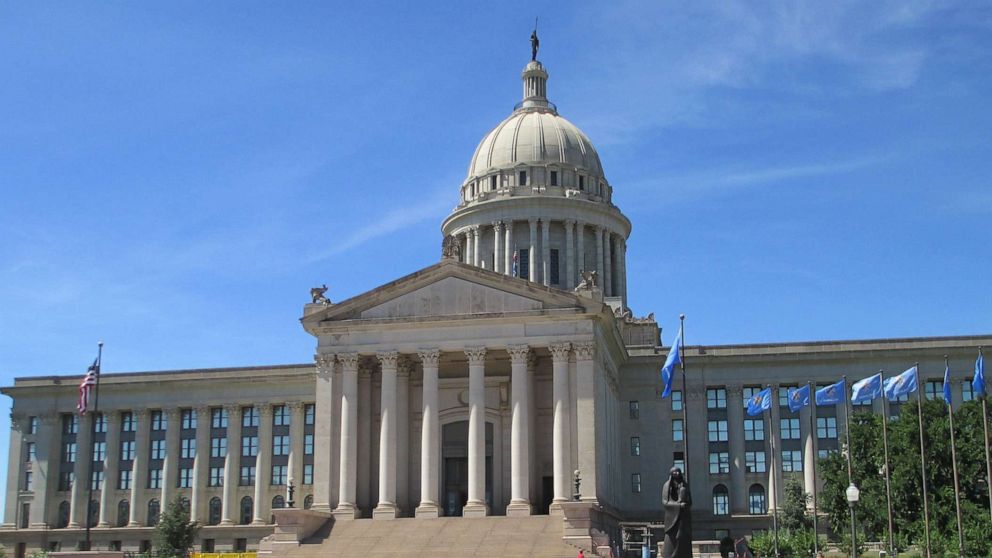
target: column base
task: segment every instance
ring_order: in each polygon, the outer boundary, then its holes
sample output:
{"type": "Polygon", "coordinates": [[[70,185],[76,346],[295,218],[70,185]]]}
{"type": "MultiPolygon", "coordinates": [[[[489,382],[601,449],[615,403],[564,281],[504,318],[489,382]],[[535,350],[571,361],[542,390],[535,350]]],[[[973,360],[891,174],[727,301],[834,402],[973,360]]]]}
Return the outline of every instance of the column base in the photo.
{"type": "Polygon", "coordinates": [[[415,518],[439,518],[441,510],[439,506],[436,503],[430,502],[428,503],[422,503],[415,509],[415,518]]]}
{"type": "Polygon", "coordinates": [[[373,509],[372,515],[373,519],[394,519],[398,517],[399,511],[395,504],[389,503],[381,503],[373,509]]]}
{"type": "Polygon", "coordinates": [[[489,515],[489,507],[483,502],[468,502],[463,508],[462,513],[463,517],[471,518],[474,517],[485,517],[489,515]]]}
{"type": "Polygon", "coordinates": [[[224,526],[228,526],[235,525],[234,521],[230,519],[222,519],[220,523],[220,525],[224,526]]]}
{"type": "Polygon", "coordinates": [[[553,500],[549,507],[549,515],[564,515],[562,503],[563,504],[569,501],[567,500],[553,500]]]}
{"type": "MultiPolygon", "coordinates": [[[[139,522],[133,521],[129,521],[127,525],[127,527],[139,527],[141,526],[139,522]]],[[[223,521],[220,523],[223,524],[223,521]]]]}
{"type": "Polygon", "coordinates": [[[263,519],[259,518],[254,518],[251,523],[251,525],[265,525],[266,523],[263,519]]]}
{"type": "Polygon", "coordinates": [[[70,521],[67,526],[67,528],[72,529],[78,529],[82,527],[79,523],[70,521]]]}
{"type": "Polygon", "coordinates": [[[335,520],[354,520],[360,518],[360,510],[353,505],[347,504],[342,504],[333,510],[332,514],[335,520]]]}
{"type": "Polygon", "coordinates": [[[511,502],[506,509],[506,516],[511,517],[516,517],[529,516],[533,514],[532,505],[526,500],[520,500],[522,501],[511,502]]]}
{"type": "Polygon", "coordinates": [[[98,522],[97,527],[100,528],[107,528],[110,526],[109,522],[105,521],[101,521],[103,522],[98,522]]]}

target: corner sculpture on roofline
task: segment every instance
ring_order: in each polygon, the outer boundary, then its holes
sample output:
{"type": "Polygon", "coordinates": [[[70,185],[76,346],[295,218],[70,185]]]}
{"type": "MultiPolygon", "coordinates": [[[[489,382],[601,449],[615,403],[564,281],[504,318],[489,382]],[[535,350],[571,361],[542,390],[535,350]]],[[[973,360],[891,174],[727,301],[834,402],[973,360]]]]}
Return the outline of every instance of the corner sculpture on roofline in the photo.
{"type": "Polygon", "coordinates": [[[328,289],[327,285],[325,283],[320,287],[314,287],[310,289],[310,293],[312,300],[312,304],[318,304],[329,305],[331,302],[325,295],[328,289]]]}

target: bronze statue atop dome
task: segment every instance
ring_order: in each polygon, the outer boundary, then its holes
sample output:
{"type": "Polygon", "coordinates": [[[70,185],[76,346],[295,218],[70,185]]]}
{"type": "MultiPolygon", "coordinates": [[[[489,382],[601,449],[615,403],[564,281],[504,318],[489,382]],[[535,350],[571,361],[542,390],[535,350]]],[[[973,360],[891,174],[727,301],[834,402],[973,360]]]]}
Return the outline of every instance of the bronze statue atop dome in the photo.
{"type": "Polygon", "coordinates": [[[530,39],[532,50],[532,61],[536,61],[536,57],[539,49],[539,40],[537,35],[536,26],[535,24],[535,28],[531,35],[530,39]]]}

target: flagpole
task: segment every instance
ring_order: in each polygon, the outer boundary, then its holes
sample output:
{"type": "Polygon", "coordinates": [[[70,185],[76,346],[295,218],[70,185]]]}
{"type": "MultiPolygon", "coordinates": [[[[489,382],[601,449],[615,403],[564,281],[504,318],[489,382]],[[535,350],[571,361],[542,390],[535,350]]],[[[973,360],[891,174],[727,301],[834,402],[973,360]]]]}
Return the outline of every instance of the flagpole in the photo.
{"type": "Polygon", "coordinates": [[[685,315],[680,313],[680,329],[679,358],[682,375],[682,409],[683,431],[684,460],[685,466],[684,476],[686,484],[691,487],[689,483],[689,466],[690,462],[689,449],[689,436],[688,429],[689,423],[687,415],[687,408],[688,394],[686,386],[685,360],[684,337],[684,323],[685,315]]]}
{"type": "MultiPolygon", "coordinates": [[[[964,541],[960,495],[960,489],[956,453],[953,413],[953,407],[950,401],[947,401],[952,458],[952,466],[954,485],[955,502],[959,549],[959,556],[964,556],[964,541]]],[[[945,380],[949,385],[949,372],[948,355],[944,354],[945,366],[945,380]]]]}
{"type": "Polygon", "coordinates": [[[96,422],[99,409],[99,391],[100,369],[102,362],[102,352],[103,342],[98,342],[98,355],[96,363],[96,380],[94,390],[94,403],[93,412],[90,419],[90,449],[89,454],[91,457],[89,465],[88,478],[82,480],[87,483],[87,499],[85,525],[86,525],[85,536],[84,550],[88,551],[91,550],[91,526],[92,512],[93,472],[95,465],[95,461],[92,457],[95,449],[96,427],[96,422]]]}
{"type": "Polygon", "coordinates": [[[889,452],[887,429],[887,424],[889,417],[888,399],[884,392],[885,379],[884,370],[880,370],[881,383],[883,387],[882,402],[882,421],[883,437],[884,459],[884,467],[886,491],[888,528],[888,544],[890,552],[893,557],[897,556],[894,544],[894,527],[892,501],[889,452]]]}
{"type": "MultiPolygon", "coordinates": [[[[844,395],[845,422],[846,430],[846,460],[849,484],[849,486],[853,484],[852,465],[852,450],[850,438],[850,420],[851,412],[849,408],[849,401],[850,399],[847,393],[847,386],[846,375],[842,375],[845,390],[844,395]]],[[[855,543],[852,540],[852,545],[855,543]]]]}
{"type": "MultiPolygon", "coordinates": [[[[776,452],[774,424],[771,415],[771,409],[769,408],[767,413],[769,426],[768,430],[769,434],[769,438],[771,473],[771,485],[769,492],[775,505],[772,510],[772,514],[774,541],[774,552],[775,558],[779,556],[778,510],[778,484],[776,458],[776,452]]],[[[772,405],[777,404],[775,389],[768,385],[771,395],[772,405]]]]}
{"type": "MultiPolygon", "coordinates": [[[[987,469],[987,476],[986,481],[989,494],[989,507],[990,517],[992,517],[992,457],[990,457],[990,444],[988,423],[987,388],[983,382],[983,391],[980,395],[982,405],[983,419],[984,445],[987,469]]],[[[979,350],[979,358],[983,360],[983,349],[980,345],[979,350]]]]}
{"type": "Polygon", "coordinates": [[[922,393],[924,386],[920,379],[919,366],[918,362],[914,365],[917,387],[918,411],[919,431],[921,458],[921,470],[922,490],[924,509],[926,557],[931,558],[931,548],[929,518],[929,509],[925,452],[925,442],[923,420],[923,397],[922,393]]]}
{"type": "Polygon", "coordinates": [[[812,474],[813,480],[813,485],[811,489],[813,509],[813,513],[814,555],[819,552],[818,545],[817,492],[817,482],[816,467],[818,458],[817,441],[817,431],[815,427],[816,419],[815,390],[815,382],[808,382],[808,387],[810,399],[810,412],[809,417],[810,427],[810,434],[813,446],[812,474]]]}

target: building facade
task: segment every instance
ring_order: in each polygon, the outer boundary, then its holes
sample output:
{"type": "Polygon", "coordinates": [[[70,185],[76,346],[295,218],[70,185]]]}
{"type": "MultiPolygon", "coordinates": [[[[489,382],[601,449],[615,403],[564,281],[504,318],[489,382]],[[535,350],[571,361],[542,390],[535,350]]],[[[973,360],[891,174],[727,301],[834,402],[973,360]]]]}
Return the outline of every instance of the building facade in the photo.
{"type": "MultiPolygon", "coordinates": [[[[203,527],[198,545],[205,550],[253,548],[273,530],[272,510],[291,504],[332,513],[335,519],[464,516],[554,514],[573,496],[575,471],[580,476],[579,499],[594,503],[616,521],[660,521],[660,488],[673,463],[690,472],[697,539],[741,534],[767,527],[787,476],[799,476],[809,492],[817,489],[812,464],[819,454],[838,450],[845,420],[832,408],[791,413],[781,393],[801,382],[834,383],[843,373],[857,379],[881,369],[899,373],[919,360],[927,395],[938,395],[945,353],[959,370],[969,366],[978,345],[992,345],[992,336],[685,347],[686,385],[662,400],[659,371],[667,352],[653,317],[634,317],[629,309],[625,257],[631,223],[612,201],[612,191],[592,142],[547,99],[547,70],[535,59],[522,70],[523,100],[476,147],[454,211],[441,225],[445,241],[441,262],[336,304],[317,298],[303,308],[302,327],[317,341],[313,363],[273,367],[103,374],[100,384],[100,414],[81,417],[74,412],[79,375],[19,378],[1,391],[13,399],[5,516],[0,542],[22,555],[32,550],[76,547],[90,522],[94,548],[145,549],[164,505],[180,497],[203,527]],[[743,400],[769,384],[779,388],[780,400],[768,417],[747,418],[743,400]]],[[[959,401],[973,396],[963,379],[954,392],[959,401]]]]}

